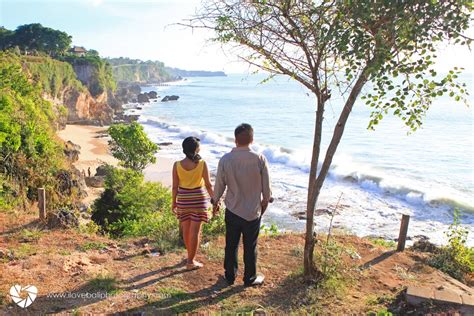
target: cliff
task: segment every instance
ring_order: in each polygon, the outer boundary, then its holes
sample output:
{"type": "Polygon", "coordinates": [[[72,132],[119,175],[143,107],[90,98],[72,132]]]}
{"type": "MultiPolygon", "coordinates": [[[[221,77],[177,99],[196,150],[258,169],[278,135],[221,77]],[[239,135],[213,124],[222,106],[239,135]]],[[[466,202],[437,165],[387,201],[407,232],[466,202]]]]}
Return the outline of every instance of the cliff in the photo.
{"type": "Polygon", "coordinates": [[[111,58],[106,60],[111,64],[113,77],[118,82],[126,82],[149,83],[160,83],[180,79],[168,72],[162,62],[156,61],[143,61],[134,59],[124,58],[111,58]]]}
{"type": "Polygon", "coordinates": [[[48,57],[28,56],[23,58],[24,69],[28,72],[31,79],[41,87],[43,97],[52,102],[55,106],[57,113],[65,112],[64,117],[58,121],[61,126],[64,122],[75,123],[108,124],[112,122],[114,110],[108,103],[109,95],[114,96],[108,92],[113,88],[104,83],[104,79],[101,75],[100,67],[94,64],[78,63],[73,66],[69,63],[55,60],[48,57]],[[60,110],[63,105],[67,111],[60,110]]]}

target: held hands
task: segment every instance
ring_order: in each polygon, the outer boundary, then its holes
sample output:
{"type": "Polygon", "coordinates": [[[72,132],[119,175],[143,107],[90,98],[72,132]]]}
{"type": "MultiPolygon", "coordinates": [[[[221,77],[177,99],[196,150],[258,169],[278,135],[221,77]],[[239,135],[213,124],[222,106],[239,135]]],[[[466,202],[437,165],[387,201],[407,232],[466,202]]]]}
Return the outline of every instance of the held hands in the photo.
{"type": "Polygon", "coordinates": [[[213,199],[211,199],[212,207],[213,205],[212,215],[213,217],[217,216],[218,212],[219,214],[220,208],[220,201],[216,201],[213,199]]]}

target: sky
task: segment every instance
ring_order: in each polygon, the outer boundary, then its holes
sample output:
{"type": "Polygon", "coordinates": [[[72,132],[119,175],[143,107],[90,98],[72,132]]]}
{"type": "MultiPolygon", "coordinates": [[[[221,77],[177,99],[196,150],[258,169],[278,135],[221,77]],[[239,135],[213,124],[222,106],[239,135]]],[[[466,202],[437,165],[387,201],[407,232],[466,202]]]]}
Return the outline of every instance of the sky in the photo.
{"type": "MultiPolygon", "coordinates": [[[[73,45],[82,46],[88,49],[95,49],[104,57],[126,57],[147,60],[160,60],[168,66],[191,70],[222,70],[228,73],[241,73],[247,71],[248,67],[232,54],[223,50],[220,45],[207,41],[214,34],[203,30],[193,30],[174,25],[192,16],[200,4],[200,0],[0,0],[0,25],[12,30],[22,24],[39,23],[45,26],[64,31],[73,36],[73,45]]],[[[447,47],[443,46],[440,51],[437,69],[442,73],[457,65],[466,68],[467,73],[474,74],[473,54],[465,47],[447,47]]],[[[468,33],[474,36],[474,27],[468,33]]]]}

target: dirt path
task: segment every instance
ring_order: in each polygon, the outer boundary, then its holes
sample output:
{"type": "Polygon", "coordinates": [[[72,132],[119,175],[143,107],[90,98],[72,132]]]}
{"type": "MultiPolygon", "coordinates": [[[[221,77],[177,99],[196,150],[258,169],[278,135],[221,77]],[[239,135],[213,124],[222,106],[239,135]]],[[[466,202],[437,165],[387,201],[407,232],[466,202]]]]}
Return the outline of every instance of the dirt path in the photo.
{"type": "MultiPolygon", "coordinates": [[[[399,294],[408,285],[446,284],[446,278],[443,274],[425,265],[421,255],[409,252],[393,253],[382,247],[372,245],[369,241],[351,236],[337,236],[338,241],[349,251],[341,257],[347,267],[347,280],[340,284],[340,291],[327,292],[313,283],[304,283],[301,274],[303,236],[284,234],[276,236],[262,236],[259,242],[259,271],[266,275],[266,283],[260,288],[244,288],[240,277],[234,286],[228,287],[222,278],[222,265],[224,241],[222,237],[203,244],[199,258],[206,266],[202,269],[188,272],[183,267],[184,250],[163,255],[154,253],[152,241],[140,239],[130,240],[114,240],[73,230],[45,230],[35,221],[33,215],[0,214],[0,250],[11,257],[4,256],[0,264],[0,315],[34,315],[48,313],[68,314],[76,312],[92,313],[169,314],[192,311],[213,312],[240,312],[260,310],[282,314],[293,312],[315,312],[335,314],[364,314],[389,308],[408,310],[399,294]],[[26,309],[22,309],[11,302],[8,292],[13,284],[34,285],[38,288],[38,298],[26,309]]],[[[455,310],[448,306],[431,306],[429,310],[455,310]]]]}

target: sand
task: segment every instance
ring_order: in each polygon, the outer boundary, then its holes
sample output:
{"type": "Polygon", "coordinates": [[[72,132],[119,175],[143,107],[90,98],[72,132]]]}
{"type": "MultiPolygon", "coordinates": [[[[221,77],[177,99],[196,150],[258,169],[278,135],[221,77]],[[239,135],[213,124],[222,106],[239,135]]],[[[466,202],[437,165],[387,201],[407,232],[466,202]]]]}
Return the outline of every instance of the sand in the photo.
{"type": "MultiPolygon", "coordinates": [[[[119,161],[113,157],[109,151],[108,146],[108,142],[110,138],[106,133],[107,127],[102,127],[83,125],[67,125],[65,129],[58,132],[58,136],[65,141],[70,141],[81,147],[80,153],[78,161],[74,163],[75,167],[87,174],[90,167],[92,177],[95,173],[95,169],[100,165],[106,163],[117,166],[119,161]]],[[[171,187],[172,179],[172,172],[173,160],[168,158],[162,157],[158,154],[156,163],[147,167],[144,171],[145,179],[149,181],[159,182],[168,187],[171,187]]],[[[88,196],[84,201],[86,204],[92,202],[100,193],[103,189],[88,188],[88,196]]]]}

